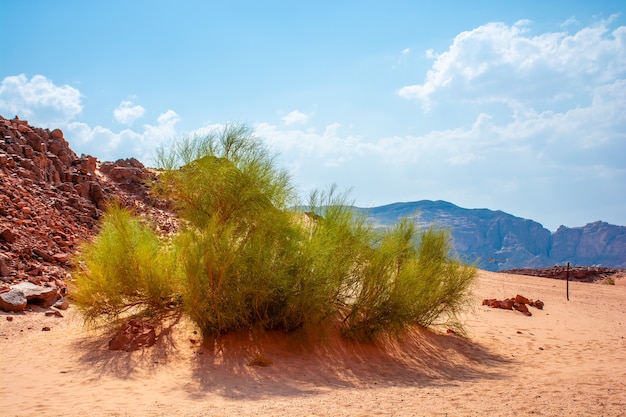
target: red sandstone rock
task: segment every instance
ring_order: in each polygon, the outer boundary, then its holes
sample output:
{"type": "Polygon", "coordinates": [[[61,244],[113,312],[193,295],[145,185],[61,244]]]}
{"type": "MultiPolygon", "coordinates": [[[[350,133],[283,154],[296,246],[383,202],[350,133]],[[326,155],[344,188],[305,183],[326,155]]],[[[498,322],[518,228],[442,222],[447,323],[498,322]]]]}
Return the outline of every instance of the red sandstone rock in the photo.
{"type": "Polygon", "coordinates": [[[174,232],[178,226],[177,221],[164,204],[159,207],[143,180],[155,177],[138,161],[133,159],[101,164],[112,169],[119,166],[121,184],[99,169],[100,164],[96,158],[87,155],[77,156],[70,148],[61,130],[49,130],[29,126],[27,121],[16,119],[8,120],[0,116],[0,255],[0,283],[15,284],[21,282],[52,283],[62,290],[65,286],[64,281],[69,271],[69,262],[74,254],[80,240],[92,237],[97,231],[97,224],[109,200],[116,200],[133,207],[136,212],[148,215],[157,222],[159,230],[165,233],[174,232]]]}
{"type": "Polygon", "coordinates": [[[9,229],[5,229],[0,232],[0,238],[8,243],[14,243],[17,239],[17,237],[14,232],[9,229]]]}
{"type": "Polygon", "coordinates": [[[54,129],[50,134],[50,136],[54,139],[63,139],[64,137],[63,132],[59,129],[54,129]]]}
{"type": "Polygon", "coordinates": [[[134,351],[153,346],[156,342],[156,331],[154,326],[148,323],[137,320],[130,320],[126,323],[125,323],[109,342],[109,350],[122,350],[127,352],[134,351]]]}
{"type": "Polygon", "coordinates": [[[1,253],[0,254],[0,277],[5,277],[9,276],[10,270],[9,264],[9,260],[8,256],[1,253]]]}
{"type": "Polygon", "coordinates": [[[20,291],[28,301],[40,305],[45,308],[52,306],[60,297],[57,289],[52,287],[46,287],[35,285],[29,282],[25,282],[13,286],[11,291],[20,291]]]}
{"type": "Polygon", "coordinates": [[[512,310],[516,310],[528,316],[532,316],[532,313],[528,309],[527,305],[531,305],[539,309],[543,309],[544,303],[539,300],[535,301],[531,301],[527,298],[518,294],[514,299],[496,300],[498,299],[487,299],[483,300],[482,305],[486,305],[493,308],[498,308],[512,310]]]}
{"type": "Polygon", "coordinates": [[[528,309],[526,305],[527,304],[519,303],[514,303],[513,308],[513,309],[518,311],[528,316],[531,316],[532,314],[528,309]]]}

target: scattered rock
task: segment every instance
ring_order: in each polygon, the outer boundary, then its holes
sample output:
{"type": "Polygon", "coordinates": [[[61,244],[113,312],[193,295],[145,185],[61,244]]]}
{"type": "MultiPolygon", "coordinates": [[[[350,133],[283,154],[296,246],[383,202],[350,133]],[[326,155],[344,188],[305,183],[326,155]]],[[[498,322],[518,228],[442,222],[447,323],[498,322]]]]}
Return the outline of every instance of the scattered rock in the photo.
{"type": "Polygon", "coordinates": [[[23,311],[28,303],[40,305],[45,308],[52,306],[56,302],[60,296],[57,288],[40,286],[29,282],[22,282],[11,287],[9,291],[0,294],[0,309],[8,312],[23,311]]]}
{"type": "Polygon", "coordinates": [[[0,294],[0,309],[7,312],[16,312],[24,310],[26,306],[28,301],[22,292],[10,290],[10,291],[0,294]]]}
{"type": "Polygon", "coordinates": [[[0,232],[0,238],[8,243],[14,243],[17,239],[17,237],[14,232],[9,229],[5,229],[0,232]]]}
{"type": "Polygon", "coordinates": [[[44,331],[49,331],[52,329],[48,326],[43,327],[41,330],[44,331]]]}
{"type": "Polygon", "coordinates": [[[8,256],[5,255],[0,253],[0,277],[5,277],[9,276],[10,273],[9,260],[8,256]]]}
{"type": "Polygon", "coordinates": [[[518,311],[528,316],[532,316],[532,314],[528,309],[525,303],[517,303],[517,302],[513,304],[513,309],[518,311]]]}
{"type": "Polygon", "coordinates": [[[10,322],[13,321],[13,316],[8,316],[7,315],[6,320],[10,322]]]}
{"type": "MultiPolygon", "coordinates": [[[[569,268],[565,265],[559,265],[547,268],[520,268],[497,271],[501,273],[524,275],[551,278],[562,280],[567,280],[569,275],[569,281],[586,282],[600,282],[617,274],[623,273],[623,270],[613,268],[603,267],[571,266],[569,268]]],[[[616,256],[624,256],[619,254],[616,256]]]]}
{"type": "Polygon", "coordinates": [[[138,320],[130,320],[125,323],[109,342],[109,350],[120,350],[128,352],[134,351],[153,346],[156,342],[156,331],[154,326],[148,323],[138,320]]]}
{"type": "Polygon", "coordinates": [[[47,308],[53,305],[60,297],[60,295],[57,289],[52,287],[45,287],[26,282],[25,282],[12,286],[12,291],[19,290],[30,303],[39,305],[44,308],[47,308]]]}
{"type": "Polygon", "coordinates": [[[62,296],[54,305],[54,307],[60,310],[67,310],[69,307],[69,303],[67,299],[63,297],[62,296]]]}
{"type": "Polygon", "coordinates": [[[45,312],[45,316],[50,316],[48,317],[54,316],[62,318],[64,317],[62,313],[60,311],[56,310],[50,310],[52,311],[47,311],[45,312]]]}
{"type": "Polygon", "coordinates": [[[484,299],[481,305],[486,305],[492,308],[498,308],[502,309],[515,310],[520,312],[527,316],[532,316],[532,314],[529,310],[527,306],[530,305],[539,309],[543,309],[544,304],[541,300],[533,301],[523,296],[518,294],[516,297],[504,299],[505,300],[489,299],[484,299]]]}

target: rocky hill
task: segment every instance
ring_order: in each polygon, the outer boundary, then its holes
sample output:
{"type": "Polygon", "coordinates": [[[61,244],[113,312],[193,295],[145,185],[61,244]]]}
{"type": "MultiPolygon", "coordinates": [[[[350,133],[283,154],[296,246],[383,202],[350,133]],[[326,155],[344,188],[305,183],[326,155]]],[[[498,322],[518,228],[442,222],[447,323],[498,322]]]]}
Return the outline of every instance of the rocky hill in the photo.
{"type": "Polygon", "coordinates": [[[367,209],[357,208],[376,227],[382,228],[391,226],[402,217],[412,218],[422,227],[436,226],[451,230],[455,250],[467,262],[476,262],[479,268],[492,271],[497,271],[520,268],[542,268],[569,263],[573,266],[597,266],[626,269],[626,227],[613,225],[603,222],[595,222],[582,227],[569,228],[562,226],[553,234],[537,222],[513,216],[504,212],[485,209],[466,209],[444,201],[424,201],[394,204],[367,209]]]}
{"type": "MultiPolygon", "coordinates": [[[[70,268],[70,261],[80,242],[97,234],[98,221],[108,201],[115,200],[140,212],[148,214],[162,232],[167,233],[176,229],[176,220],[163,203],[153,198],[146,184],[155,174],[133,159],[101,163],[94,157],[83,155],[79,157],[70,148],[61,130],[40,129],[29,125],[27,121],[16,119],[8,120],[0,116],[0,296],[11,290],[11,285],[26,282],[32,284],[29,291],[36,286],[53,289],[53,298],[59,298],[65,291],[67,274],[70,268]]],[[[45,298],[40,301],[45,305],[49,300],[45,298]]],[[[15,293],[18,300],[24,298],[15,293]]]]}

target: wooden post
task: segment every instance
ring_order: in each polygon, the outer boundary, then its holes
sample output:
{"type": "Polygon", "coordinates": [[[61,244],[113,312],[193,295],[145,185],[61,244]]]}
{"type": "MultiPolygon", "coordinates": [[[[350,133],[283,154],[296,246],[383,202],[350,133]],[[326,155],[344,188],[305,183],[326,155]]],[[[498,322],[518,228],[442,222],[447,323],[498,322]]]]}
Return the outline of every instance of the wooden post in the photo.
{"type": "Polygon", "coordinates": [[[567,285],[566,286],[567,298],[568,302],[570,300],[569,295],[569,267],[570,265],[568,261],[567,265],[566,274],[567,285]]]}

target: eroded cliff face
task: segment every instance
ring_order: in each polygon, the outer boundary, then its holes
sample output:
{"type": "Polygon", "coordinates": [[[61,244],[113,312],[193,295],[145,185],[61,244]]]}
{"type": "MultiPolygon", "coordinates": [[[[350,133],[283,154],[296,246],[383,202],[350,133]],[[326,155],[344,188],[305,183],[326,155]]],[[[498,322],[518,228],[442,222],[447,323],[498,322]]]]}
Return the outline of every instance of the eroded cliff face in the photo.
{"type": "Polygon", "coordinates": [[[569,262],[573,266],[600,266],[614,268],[626,268],[626,227],[597,222],[581,227],[573,228],[561,227],[553,234],[537,222],[513,216],[504,212],[485,209],[466,209],[444,201],[424,201],[401,203],[367,209],[356,209],[367,216],[376,227],[388,227],[404,216],[410,217],[422,227],[433,225],[450,230],[455,250],[462,259],[471,263],[476,263],[479,268],[494,271],[522,268],[544,268],[569,262]]]}
{"type": "Polygon", "coordinates": [[[626,265],[626,227],[613,225],[598,221],[581,227],[569,228],[561,226],[552,236],[550,259],[556,264],[561,264],[567,262],[578,265],[597,265],[625,269],[626,265]]]}
{"type": "Polygon", "coordinates": [[[94,157],[85,155],[79,156],[72,151],[61,130],[50,130],[30,126],[27,121],[16,118],[9,120],[0,116],[0,292],[20,282],[27,281],[37,285],[64,289],[72,257],[81,241],[92,238],[97,232],[98,222],[108,202],[115,200],[149,216],[164,234],[176,229],[176,220],[163,203],[152,197],[147,182],[152,181],[155,173],[147,169],[137,160],[121,160],[114,163],[101,163],[94,157]]]}

